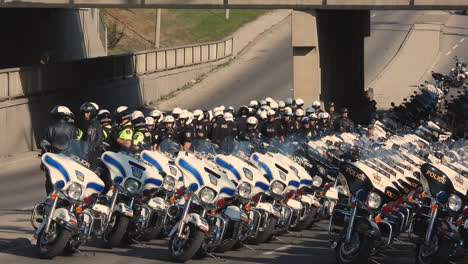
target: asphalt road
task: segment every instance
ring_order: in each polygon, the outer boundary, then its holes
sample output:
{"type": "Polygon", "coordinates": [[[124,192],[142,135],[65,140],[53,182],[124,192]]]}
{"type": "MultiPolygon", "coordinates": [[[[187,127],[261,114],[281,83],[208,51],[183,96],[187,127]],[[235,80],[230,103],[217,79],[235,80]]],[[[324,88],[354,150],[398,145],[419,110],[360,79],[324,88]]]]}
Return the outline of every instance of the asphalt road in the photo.
{"type": "MultiPolygon", "coordinates": [[[[172,107],[171,103],[188,108],[211,107],[221,103],[237,106],[246,103],[252,98],[263,98],[267,96],[283,98],[291,95],[292,80],[290,38],[288,32],[288,23],[278,26],[279,35],[274,31],[266,33],[265,37],[246,51],[244,55],[231,65],[219,70],[222,71],[235,68],[230,76],[226,73],[215,79],[207,78],[207,84],[212,84],[216,87],[202,87],[191,94],[184,93],[168,102],[165,106],[172,107]]],[[[244,249],[219,255],[220,259],[207,258],[202,260],[194,260],[189,263],[325,263],[336,263],[332,252],[328,247],[328,237],[325,231],[325,225],[323,222],[311,231],[287,234],[281,237],[284,242],[276,240],[271,243],[253,247],[256,250],[244,249]]],[[[107,250],[97,247],[83,247],[83,254],[76,254],[70,257],[59,257],[53,260],[39,260],[35,248],[31,246],[7,252],[0,253],[0,263],[80,263],[87,261],[98,263],[164,263],[168,261],[166,245],[167,241],[158,241],[145,245],[139,245],[126,249],[107,250]]],[[[395,54],[410,27],[420,17],[420,12],[397,11],[399,12],[372,12],[372,35],[366,42],[366,83],[370,82],[385,66],[395,54]]],[[[44,198],[44,176],[39,169],[39,159],[28,158],[8,165],[3,165],[0,174],[0,225],[6,225],[1,220],[1,216],[20,209],[29,208],[34,202],[44,198]]],[[[468,40],[463,40],[468,33],[468,17],[452,16],[446,28],[442,46],[443,50],[435,70],[448,71],[452,63],[452,56],[468,54],[468,40]]],[[[413,263],[411,245],[397,245],[395,250],[386,251],[387,257],[380,257],[378,261],[382,263],[413,263]]],[[[0,228],[0,236],[7,231],[0,228]]]]}

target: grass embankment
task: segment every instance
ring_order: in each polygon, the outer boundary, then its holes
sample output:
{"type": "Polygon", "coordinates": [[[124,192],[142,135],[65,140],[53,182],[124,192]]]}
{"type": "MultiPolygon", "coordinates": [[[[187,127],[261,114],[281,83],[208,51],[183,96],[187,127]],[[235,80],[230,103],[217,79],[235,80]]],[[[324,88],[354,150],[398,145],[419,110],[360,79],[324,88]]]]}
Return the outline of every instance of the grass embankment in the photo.
{"type": "MultiPolygon", "coordinates": [[[[267,12],[267,10],[230,10],[230,19],[225,18],[224,10],[211,10],[181,9],[173,10],[163,9],[161,19],[160,48],[171,47],[191,44],[207,42],[223,39],[233,33],[243,25],[255,19],[259,16],[267,12]]],[[[116,42],[114,36],[123,33],[121,38],[114,47],[109,47],[109,54],[117,54],[147,50],[154,48],[155,33],[156,9],[100,9],[105,23],[108,28],[108,32],[113,32],[109,28],[115,28],[114,33],[108,33],[108,40],[114,40],[108,42],[116,42]],[[109,34],[115,34],[111,36],[109,34]]]]}

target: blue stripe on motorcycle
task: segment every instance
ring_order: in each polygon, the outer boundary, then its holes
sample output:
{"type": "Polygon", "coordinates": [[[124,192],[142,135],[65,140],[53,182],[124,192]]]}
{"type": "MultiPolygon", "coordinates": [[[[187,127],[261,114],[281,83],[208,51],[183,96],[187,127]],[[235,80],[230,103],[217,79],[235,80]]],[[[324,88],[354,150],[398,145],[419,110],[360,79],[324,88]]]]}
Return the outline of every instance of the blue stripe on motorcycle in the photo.
{"type": "Polygon", "coordinates": [[[88,188],[93,189],[99,192],[101,192],[104,188],[105,187],[97,183],[91,182],[87,184],[86,188],[88,188]]]}
{"type": "Polygon", "coordinates": [[[182,176],[178,178],[179,183],[180,182],[183,181],[183,177],[182,176]]]}
{"type": "Polygon", "coordinates": [[[179,162],[178,162],[180,166],[188,171],[192,174],[194,175],[198,182],[200,186],[203,186],[204,184],[204,182],[199,172],[194,168],[187,162],[183,159],[179,159],[179,162]]]}
{"type": "Polygon", "coordinates": [[[154,159],[147,154],[145,152],[142,156],[142,158],[150,163],[154,166],[161,172],[163,171],[163,170],[160,164],[154,159]]]}
{"type": "Polygon", "coordinates": [[[147,183],[153,184],[159,186],[163,185],[162,184],[162,181],[157,179],[147,179],[144,184],[149,184],[147,183]]]}
{"type": "Polygon", "coordinates": [[[66,181],[67,182],[71,181],[68,173],[64,167],[59,163],[55,160],[51,158],[51,157],[47,155],[45,158],[45,162],[49,164],[51,166],[55,168],[61,172],[61,173],[64,177],[66,181]]]}
{"type": "Polygon", "coordinates": [[[216,163],[220,166],[232,172],[238,180],[241,180],[241,177],[238,171],[231,165],[218,157],[215,160],[216,163]]]}
{"type": "Polygon", "coordinates": [[[225,187],[221,189],[220,192],[220,193],[224,193],[230,196],[233,196],[235,194],[235,190],[230,188],[225,187]]]}
{"type": "Polygon", "coordinates": [[[127,176],[125,170],[121,164],[113,158],[108,155],[104,155],[104,161],[105,161],[111,164],[119,170],[122,175],[123,179],[124,178],[127,176]]]}
{"type": "Polygon", "coordinates": [[[300,183],[297,181],[290,181],[288,185],[289,186],[293,186],[297,188],[298,186],[299,188],[300,183]]]}
{"type": "Polygon", "coordinates": [[[312,180],[308,180],[304,179],[300,181],[301,184],[308,185],[312,184],[312,180]]]}
{"type": "Polygon", "coordinates": [[[255,187],[258,187],[264,190],[264,191],[268,190],[269,187],[270,186],[262,182],[256,182],[255,185],[255,187]]]}
{"type": "Polygon", "coordinates": [[[259,161],[259,159],[258,155],[254,154],[252,157],[254,161],[258,162],[258,163],[265,171],[268,176],[268,180],[272,181],[271,180],[273,179],[271,171],[267,165],[263,162],[259,161]]]}

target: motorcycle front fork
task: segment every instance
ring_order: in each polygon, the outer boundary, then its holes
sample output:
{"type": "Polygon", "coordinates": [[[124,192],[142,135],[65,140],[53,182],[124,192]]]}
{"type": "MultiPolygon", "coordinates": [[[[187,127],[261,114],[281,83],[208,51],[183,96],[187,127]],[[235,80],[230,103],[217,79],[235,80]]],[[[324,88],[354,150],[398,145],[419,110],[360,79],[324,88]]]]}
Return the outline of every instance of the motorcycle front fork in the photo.
{"type": "Polygon", "coordinates": [[[57,206],[58,198],[57,196],[53,201],[53,202],[50,209],[49,214],[47,217],[46,222],[46,224],[44,228],[44,232],[47,233],[48,233],[52,219],[53,215],[54,215],[56,206],[57,206]]]}
{"type": "Polygon", "coordinates": [[[425,240],[424,242],[426,246],[430,246],[431,239],[434,225],[436,218],[438,210],[438,209],[436,206],[435,210],[431,211],[431,216],[428,227],[426,233],[425,240]]]}
{"type": "Polygon", "coordinates": [[[193,199],[191,195],[187,201],[186,199],[186,203],[185,203],[181,219],[180,220],[177,235],[178,237],[182,237],[184,228],[185,228],[185,223],[189,210],[192,200],[193,199]]]}

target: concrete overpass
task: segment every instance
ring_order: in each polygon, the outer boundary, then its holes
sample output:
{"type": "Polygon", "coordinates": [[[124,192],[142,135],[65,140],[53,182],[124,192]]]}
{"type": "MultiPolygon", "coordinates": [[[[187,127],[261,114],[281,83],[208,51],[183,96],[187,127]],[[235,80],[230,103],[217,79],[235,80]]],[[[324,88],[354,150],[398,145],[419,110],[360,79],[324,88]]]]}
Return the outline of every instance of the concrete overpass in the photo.
{"type": "Polygon", "coordinates": [[[468,6],[468,1],[464,0],[0,0],[0,7],[54,7],[65,8],[88,7],[106,7],[129,8],[216,8],[249,9],[257,8],[266,9],[306,9],[310,10],[321,9],[345,9],[361,9],[374,10],[383,9],[387,10],[391,9],[400,10],[433,9],[441,9],[445,10],[452,9],[462,9],[468,6]]]}

